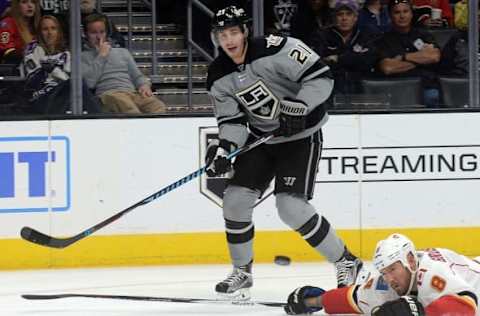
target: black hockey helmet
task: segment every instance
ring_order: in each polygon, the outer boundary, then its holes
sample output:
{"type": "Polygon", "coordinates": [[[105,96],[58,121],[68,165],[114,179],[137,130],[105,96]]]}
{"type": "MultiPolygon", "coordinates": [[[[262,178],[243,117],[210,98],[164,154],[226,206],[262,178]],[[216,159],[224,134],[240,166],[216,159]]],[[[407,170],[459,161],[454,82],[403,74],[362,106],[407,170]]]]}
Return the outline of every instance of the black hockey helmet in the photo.
{"type": "Polygon", "coordinates": [[[247,24],[249,21],[249,19],[245,12],[244,8],[238,8],[232,5],[218,11],[214,16],[212,20],[212,31],[214,32],[229,27],[236,26],[240,26],[241,30],[247,29],[247,24]]]}

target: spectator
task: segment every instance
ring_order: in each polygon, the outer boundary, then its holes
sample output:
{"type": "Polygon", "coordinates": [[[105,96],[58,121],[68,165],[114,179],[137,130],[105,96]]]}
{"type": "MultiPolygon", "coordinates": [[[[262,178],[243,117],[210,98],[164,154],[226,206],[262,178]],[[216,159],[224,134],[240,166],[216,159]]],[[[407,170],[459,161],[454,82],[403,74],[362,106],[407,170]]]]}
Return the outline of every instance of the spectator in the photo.
{"type": "MultiPolygon", "coordinates": [[[[109,41],[113,47],[126,47],[125,40],[123,36],[118,30],[115,24],[105,15],[104,16],[107,22],[107,34],[109,41]]],[[[81,10],[81,22],[83,27],[85,24],[86,17],[91,14],[102,14],[97,11],[96,7],[97,3],[97,0],[81,0],[80,6],[81,10]]],[[[84,43],[85,45],[88,41],[84,36],[84,43]]]]}
{"type": "Polygon", "coordinates": [[[449,0],[412,0],[413,7],[415,18],[415,24],[431,28],[440,27],[453,27],[453,14],[450,5],[449,0]],[[434,9],[440,9],[441,13],[435,16],[434,9]]]}
{"type": "Polygon", "coordinates": [[[90,89],[95,89],[96,94],[101,100],[103,104],[103,110],[109,112],[134,113],[156,113],[165,112],[166,108],[165,104],[153,95],[149,80],[141,73],[129,51],[123,48],[112,48],[110,43],[107,40],[107,21],[104,15],[98,14],[90,14],[85,21],[85,29],[89,46],[88,50],[82,52],[82,75],[90,89]]]}
{"type": "Polygon", "coordinates": [[[33,41],[35,37],[35,30],[39,20],[40,16],[39,6],[37,0],[13,0],[8,15],[0,21],[0,63],[20,64],[23,58],[25,46],[33,41]]]}
{"type": "Polygon", "coordinates": [[[375,65],[376,57],[371,34],[360,31],[357,25],[359,4],[354,0],[337,0],[335,7],[335,25],[322,31],[321,36],[312,40],[312,47],[322,58],[325,63],[329,65],[334,75],[335,83],[334,91],[342,93],[361,93],[359,81],[364,75],[372,71],[375,65]]]}
{"type": "Polygon", "coordinates": [[[312,38],[318,37],[322,30],[333,25],[334,24],[333,15],[333,11],[329,6],[328,0],[302,0],[304,1],[299,1],[298,10],[292,21],[291,36],[300,39],[308,45],[312,45],[312,38]]]}
{"type": "Polygon", "coordinates": [[[413,13],[413,9],[411,3],[407,0],[394,0],[389,3],[388,9],[392,22],[392,30],[384,34],[383,38],[377,43],[378,59],[379,61],[377,65],[381,73],[387,76],[408,77],[421,77],[424,89],[424,103],[426,106],[433,107],[437,106],[439,102],[439,93],[436,72],[434,68],[440,60],[440,51],[431,34],[426,31],[417,28],[412,25],[413,13]]]}
{"type": "Polygon", "coordinates": [[[37,0],[40,2],[41,14],[42,16],[46,15],[53,16],[59,21],[63,30],[65,30],[65,40],[69,43],[69,25],[68,20],[69,22],[69,16],[70,0],[37,0]]]}
{"type": "Polygon", "coordinates": [[[391,29],[391,23],[387,8],[382,4],[381,0],[367,0],[363,8],[359,12],[358,23],[359,29],[363,32],[367,32],[371,34],[383,34],[391,29]]]}
{"type": "MultiPolygon", "coordinates": [[[[38,42],[34,41],[27,47],[23,67],[26,77],[26,89],[30,94],[30,103],[32,108],[35,113],[44,114],[52,113],[59,114],[64,113],[70,109],[70,65],[71,59],[64,40],[63,31],[59,22],[54,16],[44,16],[40,19],[38,31],[38,42]]],[[[84,105],[84,109],[91,113],[99,112],[101,107],[84,85],[83,97],[84,105]]]]}

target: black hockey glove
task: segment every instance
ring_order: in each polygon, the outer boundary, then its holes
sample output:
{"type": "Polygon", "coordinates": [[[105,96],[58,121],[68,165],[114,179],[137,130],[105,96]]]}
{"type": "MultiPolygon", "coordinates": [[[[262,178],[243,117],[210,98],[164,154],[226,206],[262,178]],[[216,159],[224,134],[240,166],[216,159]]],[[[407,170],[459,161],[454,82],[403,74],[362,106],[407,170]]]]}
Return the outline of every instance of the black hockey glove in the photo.
{"type": "Polygon", "coordinates": [[[374,316],[422,316],[426,315],[423,307],[421,303],[415,298],[408,296],[403,296],[396,300],[387,302],[380,306],[373,309],[371,315],[374,316]]]}
{"type": "Polygon", "coordinates": [[[308,108],[306,104],[299,100],[287,99],[283,99],[280,104],[280,110],[279,121],[280,125],[279,129],[275,133],[275,135],[288,137],[301,132],[305,130],[306,126],[306,117],[308,108]]]}
{"type": "Polygon", "coordinates": [[[317,297],[322,295],[326,292],[322,289],[317,287],[309,286],[304,286],[296,289],[288,296],[287,304],[284,308],[285,312],[289,315],[305,314],[310,313],[316,312],[322,310],[323,307],[307,307],[305,304],[305,299],[315,297],[317,297]]]}
{"type": "Polygon", "coordinates": [[[232,163],[230,159],[227,159],[228,154],[238,147],[233,143],[225,140],[213,140],[208,145],[205,159],[206,167],[206,172],[209,177],[213,177],[222,175],[228,172],[232,169],[232,163]]]}

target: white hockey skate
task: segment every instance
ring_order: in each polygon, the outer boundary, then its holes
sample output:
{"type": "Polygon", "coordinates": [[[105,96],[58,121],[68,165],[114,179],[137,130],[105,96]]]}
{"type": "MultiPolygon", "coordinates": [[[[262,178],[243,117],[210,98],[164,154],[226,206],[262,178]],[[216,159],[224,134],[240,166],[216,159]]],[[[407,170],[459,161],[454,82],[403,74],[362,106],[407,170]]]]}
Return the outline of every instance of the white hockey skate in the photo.
{"type": "Polygon", "coordinates": [[[251,271],[251,265],[248,265],[244,267],[234,267],[232,272],[228,276],[226,279],[216,284],[215,290],[219,296],[223,299],[237,301],[246,301],[251,299],[250,289],[253,285],[253,279],[251,271]]]}
{"type": "MultiPolygon", "coordinates": [[[[337,285],[339,288],[351,285],[360,281],[362,280],[357,280],[357,276],[359,276],[359,272],[363,269],[363,262],[352,254],[346,249],[343,255],[338,261],[334,263],[336,271],[337,285]]],[[[362,278],[366,277],[362,273],[362,278]]]]}

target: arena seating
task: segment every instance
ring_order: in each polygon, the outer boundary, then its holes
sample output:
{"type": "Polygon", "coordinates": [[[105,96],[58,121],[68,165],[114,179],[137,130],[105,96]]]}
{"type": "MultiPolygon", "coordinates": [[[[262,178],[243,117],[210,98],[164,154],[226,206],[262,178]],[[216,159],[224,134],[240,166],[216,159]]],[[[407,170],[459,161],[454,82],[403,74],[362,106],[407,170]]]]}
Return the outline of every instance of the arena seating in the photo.
{"type": "MultiPolygon", "coordinates": [[[[188,71],[186,41],[178,26],[173,24],[162,24],[158,21],[156,30],[157,40],[158,76],[152,76],[152,48],[151,9],[145,5],[143,1],[133,0],[132,27],[132,40],[130,50],[142,72],[151,77],[154,93],[166,103],[170,111],[179,111],[194,110],[187,107],[188,90],[187,85],[188,79],[187,75],[188,71]]],[[[196,110],[203,112],[212,112],[211,103],[205,88],[208,66],[207,62],[195,54],[192,68],[194,89],[192,95],[192,102],[196,110]]],[[[102,0],[102,12],[109,16],[123,34],[127,37],[129,28],[128,23],[127,0],[102,0]]]]}
{"type": "Polygon", "coordinates": [[[440,77],[439,81],[441,86],[443,103],[447,107],[451,107],[460,108],[467,107],[469,100],[469,94],[468,89],[469,83],[467,78],[458,78],[440,77]]]}
{"type": "Polygon", "coordinates": [[[396,79],[365,79],[361,81],[365,93],[372,95],[385,95],[387,100],[386,108],[422,107],[422,92],[420,78],[398,78],[396,79]]]}

